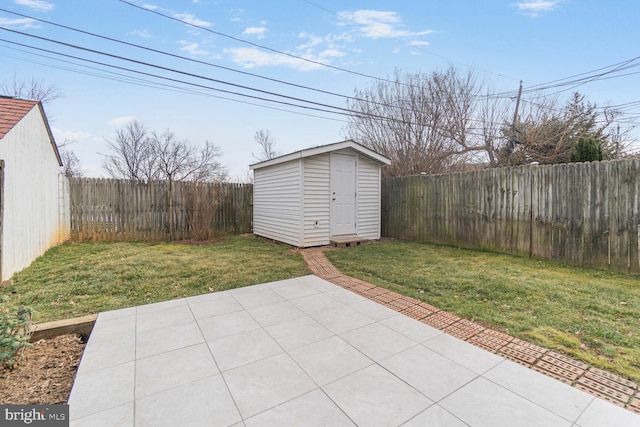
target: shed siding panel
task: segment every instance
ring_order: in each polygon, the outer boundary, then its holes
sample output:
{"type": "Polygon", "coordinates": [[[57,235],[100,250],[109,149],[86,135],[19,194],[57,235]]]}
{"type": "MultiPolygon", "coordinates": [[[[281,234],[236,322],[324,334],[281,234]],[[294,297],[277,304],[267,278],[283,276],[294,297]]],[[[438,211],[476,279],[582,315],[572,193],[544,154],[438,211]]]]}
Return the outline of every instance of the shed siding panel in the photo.
{"type": "Polygon", "coordinates": [[[3,249],[2,280],[7,280],[15,273],[30,265],[32,261],[51,247],[62,242],[66,236],[64,223],[60,223],[59,206],[59,165],[50,141],[46,126],[38,107],[35,107],[0,140],[0,159],[5,160],[4,205],[4,216],[2,240],[3,249]]]}
{"type": "Polygon", "coordinates": [[[379,164],[363,156],[360,156],[358,166],[357,215],[357,233],[359,237],[369,239],[380,239],[380,174],[381,172],[379,164]]]}
{"type": "Polygon", "coordinates": [[[304,236],[303,247],[326,245],[330,243],[330,207],[329,203],[330,183],[330,157],[328,153],[304,158],[304,199],[304,236]]]}
{"type": "Polygon", "coordinates": [[[301,163],[298,159],[289,162],[268,167],[254,170],[254,220],[253,229],[255,234],[297,246],[301,245],[300,238],[301,234],[300,225],[301,196],[300,191],[300,169],[301,163]]]}

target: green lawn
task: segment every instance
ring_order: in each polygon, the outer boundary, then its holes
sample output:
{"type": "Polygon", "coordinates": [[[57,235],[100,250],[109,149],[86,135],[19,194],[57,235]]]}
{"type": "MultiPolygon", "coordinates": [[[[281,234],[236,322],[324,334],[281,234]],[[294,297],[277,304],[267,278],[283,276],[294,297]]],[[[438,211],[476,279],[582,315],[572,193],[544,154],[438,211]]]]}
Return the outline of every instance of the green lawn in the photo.
{"type": "Polygon", "coordinates": [[[289,278],[309,274],[304,260],[287,245],[270,243],[259,238],[248,236],[230,236],[215,244],[199,246],[161,243],[71,243],[52,248],[34,262],[31,266],[14,276],[12,285],[0,290],[1,294],[10,295],[12,304],[23,304],[34,308],[34,322],[43,322],[92,314],[104,311],[289,278]]]}
{"type": "Polygon", "coordinates": [[[640,278],[572,267],[558,263],[448,247],[399,241],[390,241],[327,252],[327,257],[344,273],[421,300],[440,308],[520,338],[575,357],[593,365],[617,372],[636,381],[640,381],[640,278]]]}

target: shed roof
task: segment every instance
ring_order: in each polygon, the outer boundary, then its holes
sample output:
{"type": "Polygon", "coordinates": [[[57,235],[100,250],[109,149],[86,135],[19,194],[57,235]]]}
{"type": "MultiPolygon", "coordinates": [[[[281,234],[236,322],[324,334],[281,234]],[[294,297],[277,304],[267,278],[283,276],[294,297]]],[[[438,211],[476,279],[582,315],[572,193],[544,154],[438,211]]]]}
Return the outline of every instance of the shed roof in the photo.
{"type": "Polygon", "coordinates": [[[62,164],[61,158],[42,105],[39,101],[26,100],[10,97],[0,96],[0,141],[37,105],[47,131],[50,141],[60,167],[62,164]]]}
{"type": "Polygon", "coordinates": [[[346,148],[350,148],[382,164],[388,165],[392,162],[388,158],[352,140],[345,140],[345,141],[319,146],[301,150],[264,161],[256,163],[250,165],[250,169],[257,169],[282,163],[293,160],[307,157],[330,152],[341,150],[346,148]]]}

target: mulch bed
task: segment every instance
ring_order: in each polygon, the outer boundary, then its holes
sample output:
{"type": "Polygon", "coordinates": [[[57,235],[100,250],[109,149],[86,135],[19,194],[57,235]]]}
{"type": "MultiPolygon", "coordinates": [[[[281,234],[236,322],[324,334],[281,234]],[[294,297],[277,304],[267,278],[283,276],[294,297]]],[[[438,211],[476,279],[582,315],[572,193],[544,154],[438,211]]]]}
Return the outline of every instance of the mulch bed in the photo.
{"type": "Polygon", "coordinates": [[[20,360],[13,369],[0,369],[0,404],[63,404],[67,401],[85,345],[80,335],[70,334],[50,339],[38,341],[24,351],[24,359],[20,360]]]}

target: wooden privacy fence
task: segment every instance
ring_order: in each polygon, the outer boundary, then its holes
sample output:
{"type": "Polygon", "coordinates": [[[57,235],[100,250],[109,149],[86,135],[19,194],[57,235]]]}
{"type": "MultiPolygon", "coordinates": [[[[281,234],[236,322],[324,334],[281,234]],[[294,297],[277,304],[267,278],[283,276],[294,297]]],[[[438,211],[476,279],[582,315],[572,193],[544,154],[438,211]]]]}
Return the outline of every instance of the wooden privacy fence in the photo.
{"type": "Polygon", "coordinates": [[[252,224],[252,184],[174,182],[172,192],[172,207],[170,207],[169,186],[167,181],[153,181],[147,182],[127,180],[84,178],[72,178],[70,182],[70,206],[71,240],[76,241],[165,241],[172,240],[169,231],[173,230],[173,239],[177,240],[197,238],[201,239],[224,234],[238,234],[251,232],[252,224]]]}
{"type": "Polygon", "coordinates": [[[445,175],[387,178],[382,180],[382,232],[383,236],[501,252],[562,261],[575,265],[636,274],[640,272],[638,249],[638,205],[640,160],[622,160],[607,162],[578,163],[493,169],[445,175]]]}

